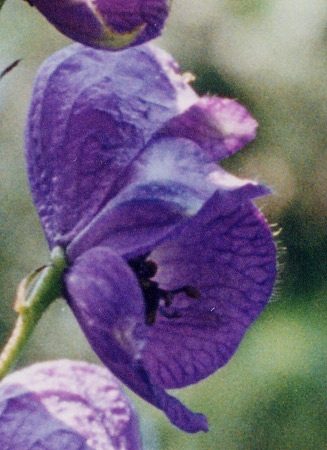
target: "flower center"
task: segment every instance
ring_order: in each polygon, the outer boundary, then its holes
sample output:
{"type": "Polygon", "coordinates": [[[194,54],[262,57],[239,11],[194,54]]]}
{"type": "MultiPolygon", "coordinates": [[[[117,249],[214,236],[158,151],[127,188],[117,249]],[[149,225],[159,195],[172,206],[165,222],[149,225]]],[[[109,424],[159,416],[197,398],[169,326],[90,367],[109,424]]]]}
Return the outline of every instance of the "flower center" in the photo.
{"type": "Polygon", "coordinates": [[[151,279],[157,273],[157,264],[151,260],[146,260],[149,254],[149,253],[129,260],[128,263],[136,275],[140,284],[142,290],[145,303],[145,321],[146,325],[153,325],[155,322],[158,310],[159,310],[161,314],[168,318],[182,317],[178,312],[169,313],[161,307],[162,300],[165,307],[171,306],[174,296],[180,293],[184,293],[191,298],[199,298],[200,294],[198,290],[191,286],[183,286],[177,289],[171,290],[166,290],[159,288],[159,284],[151,279]]]}

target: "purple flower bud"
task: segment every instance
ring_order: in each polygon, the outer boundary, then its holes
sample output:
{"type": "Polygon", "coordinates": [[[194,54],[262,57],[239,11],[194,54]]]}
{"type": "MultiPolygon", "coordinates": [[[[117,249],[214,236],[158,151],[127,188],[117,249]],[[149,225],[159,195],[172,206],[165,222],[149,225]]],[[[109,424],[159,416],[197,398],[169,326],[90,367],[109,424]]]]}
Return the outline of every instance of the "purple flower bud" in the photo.
{"type": "Polygon", "coordinates": [[[0,384],[0,449],[21,450],[119,450],[123,448],[127,450],[141,450],[141,445],[136,415],[129,401],[121,390],[119,383],[113,375],[107,370],[98,366],[76,361],[63,360],[40,363],[16,372],[6,377],[0,384]]]}
{"type": "Polygon", "coordinates": [[[250,180],[240,180],[215,164],[240,148],[255,137],[256,122],[242,106],[233,100],[205,97],[200,99],[179,73],[177,64],[167,53],[149,45],[112,53],[74,45],[55,54],[44,63],[37,76],[26,128],[26,153],[31,190],[50,246],[63,245],[66,249],[69,266],[64,277],[67,300],[94,350],[112,372],[143,398],[164,411],[174,425],[190,433],[208,429],[205,417],[191,412],[177,400],[166,393],[165,388],[179,388],[200,381],[224,365],[234,354],[246,331],[262,311],[271,294],[276,276],[276,251],[270,230],[263,216],[253,203],[254,198],[270,193],[269,189],[250,180]]]}
{"type": "Polygon", "coordinates": [[[115,50],[143,43],[160,35],[169,11],[170,0],[91,0],[31,0],[30,3],[38,9],[60,32],[74,40],[92,47],[115,50]]]}

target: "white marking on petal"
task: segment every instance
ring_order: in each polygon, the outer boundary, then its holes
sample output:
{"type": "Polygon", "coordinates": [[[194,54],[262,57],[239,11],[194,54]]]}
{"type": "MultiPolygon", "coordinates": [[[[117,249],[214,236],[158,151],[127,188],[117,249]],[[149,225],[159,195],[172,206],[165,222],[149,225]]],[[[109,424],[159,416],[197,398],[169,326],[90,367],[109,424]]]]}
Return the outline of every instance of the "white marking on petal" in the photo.
{"type": "Polygon", "coordinates": [[[238,188],[248,184],[257,185],[255,181],[247,179],[242,179],[234,176],[222,170],[218,170],[220,171],[215,171],[210,173],[207,177],[208,181],[212,183],[218,187],[223,187],[225,191],[226,190],[238,188]]]}
{"type": "Polygon", "coordinates": [[[120,348],[130,355],[132,355],[134,359],[141,359],[141,353],[145,345],[145,340],[140,338],[136,336],[136,330],[138,323],[132,318],[128,317],[124,317],[120,322],[113,327],[113,334],[120,348]]]}
{"type": "Polygon", "coordinates": [[[176,155],[174,155],[170,152],[166,152],[165,154],[153,151],[150,157],[148,166],[144,166],[144,172],[146,179],[150,181],[153,180],[161,180],[168,179],[170,180],[174,178],[174,174],[176,166],[176,155]]]}

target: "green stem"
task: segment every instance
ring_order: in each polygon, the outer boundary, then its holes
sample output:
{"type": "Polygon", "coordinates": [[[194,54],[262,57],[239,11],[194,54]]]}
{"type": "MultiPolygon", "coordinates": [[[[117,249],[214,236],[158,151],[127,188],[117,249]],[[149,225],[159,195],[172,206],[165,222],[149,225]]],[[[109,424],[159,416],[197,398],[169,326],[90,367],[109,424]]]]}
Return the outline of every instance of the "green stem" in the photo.
{"type": "Polygon", "coordinates": [[[24,345],[30,336],[43,313],[54,300],[62,296],[62,276],[64,271],[67,266],[63,249],[57,246],[51,253],[51,264],[35,271],[21,282],[18,289],[15,309],[19,314],[15,327],[11,335],[0,356],[0,379],[2,379],[9,371],[18,358],[24,345]]]}
{"type": "Polygon", "coordinates": [[[11,368],[18,358],[22,348],[28,339],[32,332],[36,324],[31,321],[26,319],[26,317],[20,315],[17,320],[15,327],[8,341],[1,354],[0,359],[0,380],[9,372],[11,368]]]}

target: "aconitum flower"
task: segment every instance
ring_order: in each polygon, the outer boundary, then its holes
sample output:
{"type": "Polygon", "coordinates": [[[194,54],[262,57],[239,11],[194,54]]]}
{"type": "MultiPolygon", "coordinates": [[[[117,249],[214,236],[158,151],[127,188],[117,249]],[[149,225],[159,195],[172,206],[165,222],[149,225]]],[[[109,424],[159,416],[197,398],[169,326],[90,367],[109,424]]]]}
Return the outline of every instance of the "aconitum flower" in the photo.
{"type": "Polygon", "coordinates": [[[117,379],[107,370],[98,366],[82,362],[63,360],[40,363],[13,373],[5,378],[0,385],[0,449],[16,450],[141,450],[141,444],[136,415],[129,401],[124,394],[117,379]]]}
{"type": "Polygon", "coordinates": [[[85,0],[27,0],[31,5],[36,7],[58,30],[68,37],[83,44],[98,48],[115,50],[129,46],[138,45],[159,36],[169,12],[170,0],[85,0]]]}
{"type": "Polygon", "coordinates": [[[93,349],[109,369],[140,396],[162,410],[177,427],[189,432],[207,429],[206,417],[190,411],[176,399],[166,393],[165,388],[180,388],[197,382],[213,373],[231,358],[248,328],[260,314],[271,295],[276,273],[275,248],[270,230],[263,216],[253,203],[253,199],[269,193],[269,189],[252,181],[239,179],[217,166],[216,162],[238,150],[255,136],[256,122],[241,105],[232,100],[197,96],[187,82],[187,77],[180,75],[175,61],[165,52],[149,45],[112,53],[74,45],[56,53],[45,62],[37,74],[26,130],[26,155],[31,189],[50,248],[60,245],[65,248],[69,266],[64,276],[65,296],[93,349]]]}

